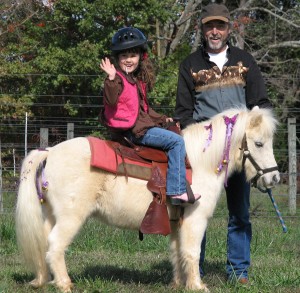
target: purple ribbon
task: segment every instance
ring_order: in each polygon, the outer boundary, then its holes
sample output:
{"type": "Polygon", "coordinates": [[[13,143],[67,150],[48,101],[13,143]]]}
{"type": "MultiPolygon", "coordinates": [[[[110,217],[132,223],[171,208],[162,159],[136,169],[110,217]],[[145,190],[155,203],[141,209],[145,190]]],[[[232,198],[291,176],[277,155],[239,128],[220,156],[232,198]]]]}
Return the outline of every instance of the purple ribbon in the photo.
{"type": "Polygon", "coordinates": [[[211,122],[208,126],[204,126],[205,129],[208,130],[209,130],[209,135],[207,139],[206,140],[205,145],[203,149],[203,151],[204,153],[210,144],[212,140],[213,131],[211,122]]]}
{"type": "Polygon", "coordinates": [[[41,177],[36,176],[36,184],[38,197],[41,203],[44,203],[45,199],[43,193],[43,191],[47,191],[48,189],[48,181],[46,181],[44,170],[44,169],[41,165],[42,170],[41,173],[41,177]],[[41,186],[39,181],[41,178],[41,186]]]}
{"type": "MultiPolygon", "coordinates": [[[[48,186],[49,184],[47,180],[45,175],[43,162],[41,162],[39,166],[39,168],[41,171],[41,173],[37,172],[40,174],[36,174],[36,185],[37,189],[38,197],[41,203],[41,204],[45,202],[45,200],[44,196],[43,191],[47,191],[48,190],[48,186]],[[40,183],[41,181],[41,185],[40,183]]],[[[48,150],[40,148],[38,151],[48,151],[48,150]]]]}
{"type": "Polygon", "coordinates": [[[224,149],[222,158],[216,170],[217,174],[221,174],[220,173],[225,165],[225,179],[224,186],[227,187],[227,183],[228,175],[227,177],[228,170],[229,158],[229,154],[230,150],[231,142],[232,131],[237,119],[238,115],[238,113],[231,118],[226,116],[223,116],[226,127],[226,133],[224,149]]]}

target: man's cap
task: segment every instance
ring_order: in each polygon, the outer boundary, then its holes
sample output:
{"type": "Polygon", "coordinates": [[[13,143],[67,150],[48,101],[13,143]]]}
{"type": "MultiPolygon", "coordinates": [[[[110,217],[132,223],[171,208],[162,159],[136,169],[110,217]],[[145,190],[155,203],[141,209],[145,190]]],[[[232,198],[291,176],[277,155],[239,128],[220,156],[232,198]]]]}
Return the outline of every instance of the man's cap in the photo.
{"type": "Polygon", "coordinates": [[[212,20],[220,20],[225,22],[229,22],[230,18],[230,14],[226,6],[222,4],[221,4],[212,3],[208,5],[204,7],[203,7],[200,18],[202,24],[206,23],[212,20]]]}

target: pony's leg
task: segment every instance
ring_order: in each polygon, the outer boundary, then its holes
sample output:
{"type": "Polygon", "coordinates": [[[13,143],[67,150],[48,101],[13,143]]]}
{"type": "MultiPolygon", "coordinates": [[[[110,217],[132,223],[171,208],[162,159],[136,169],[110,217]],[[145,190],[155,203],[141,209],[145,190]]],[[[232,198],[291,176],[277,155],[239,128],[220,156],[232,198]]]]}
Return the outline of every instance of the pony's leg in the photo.
{"type": "Polygon", "coordinates": [[[185,287],[191,290],[204,290],[205,292],[209,292],[206,286],[202,281],[200,277],[199,264],[201,246],[201,242],[203,238],[207,225],[207,218],[203,217],[199,211],[189,214],[186,210],[183,222],[179,232],[180,245],[179,249],[180,257],[180,262],[181,270],[185,275],[186,280],[185,287]]]}
{"type": "Polygon", "coordinates": [[[185,276],[182,271],[181,268],[180,261],[180,250],[179,252],[180,244],[179,233],[181,225],[182,217],[182,213],[183,211],[181,207],[177,207],[171,206],[171,208],[169,208],[169,215],[170,219],[172,219],[170,223],[171,225],[170,244],[170,260],[172,264],[173,270],[173,277],[172,284],[171,284],[173,288],[176,288],[185,284],[185,276]]]}
{"type": "Polygon", "coordinates": [[[182,278],[181,273],[179,262],[180,261],[179,256],[179,250],[178,252],[179,246],[178,230],[179,228],[179,221],[173,222],[172,220],[171,225],[171,231],[172,231],[170,235],[170,258],[173,268],[173,278],[172,287],[176,288],[183,284],[182,282],[182,278]]]}
{"type": "MultiPolygon", "coordinates": [[[[49,235],[53,228],[55,224],[55,220],[53,214],[53,212],[50,206],[46,204],[45,203],[42,207],[43,209],[43,213],[45,218],[44,223],[45,238],[46,237],[48,240],[49,235]]],[[[47,265],[47,269],[46,274],[47,272],[47,278],[49,282],[51,280],[50,269],[48,263],[47,265]]],[[[46,259],[46,254],[45,257],[46,259]]]]}
{"type": "Polygon", "coordinates": [[[81,218],[76,215],[67,215],[69,216],[64,215],[58,219],[54,227],[50,233],[48,238],[49,248],[47,254],[46,259],[54,276],[54,280],[51,282],[54,284],[63,292],[71,292],[71,288],[73,287],[72,283],[67,271],[65,260],[65,251],[80,228],[85,220],[84,216],[81,218]]]}

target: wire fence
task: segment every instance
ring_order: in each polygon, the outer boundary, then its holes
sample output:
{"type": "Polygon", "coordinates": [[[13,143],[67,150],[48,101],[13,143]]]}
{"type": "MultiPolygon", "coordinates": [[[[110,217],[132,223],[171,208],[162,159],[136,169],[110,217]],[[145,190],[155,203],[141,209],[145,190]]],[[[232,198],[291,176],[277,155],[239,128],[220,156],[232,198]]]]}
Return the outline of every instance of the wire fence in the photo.
{"type": "MultiPolygon", "coordinates": [[[[98,114],[100,110],[100,104],[101,96],[89,95],[84,96],[74,95],[65,95],[69,98],[80,98],[82,101],[90,98],[92,102],[88,104],[83,103],[78,103],[72,104],[72,108],[85,109],[89,111],[90,117],[82,117],[62,116],[58,115],[54,117],[39,115],[26,119],[25,112],[23,117],[5,117],[1,116],[0,125],[1,176],[2,194],[4,211],[9,212],[13,210],[14,198],[17,189],[19,172],[22,160],[28,151],[39,148],[41,143],[40,128],[48,128],[49,132],[49,138],[48,145],[52,146],[61,142],[67,139],[67,125],[70,123],[74,124],[74,131],[73,136],[76,137],[92,135],[105,137],[108,135],[107,131],[98,121],[98,114]]],[[[282,179],[281,183],[283,186],[277,194],[283,197],[287,197],[287,191],[282,192],[289,181],[288,167],[288,149],[282,146],[287,144],[279,141],[283,138],[287,140],[288,134],[287,125],[281,123],[278,128],[275,138],[275,143],[274,151],[276,159],[280,166],[280,171],[282,179]]],[[[166,103],[171,105],[157,105],[152,107],[157,111],[165,114],[173,111],[174,107],[171,102],[172,98],[165,96],[166,103]]],[[[64,108],[64,103],[39,103],[31,104],[30,107],[38,107],[56,109],[60,109],[64,108]]],[[[300,131],[299,123],[296,123],[297,150],[296,157],[300,159],[299,143],[300,131]]],[[[300,108],[287,108],[283,110],[293,116],[297,116],[300,112],[300,108]]],[[[0,92],[0,106],[16,106],[16,103],[2,103],[1,98],[4,94],[0,92]]],[[[300,173],[298,165],[297,176],[298,185],[300,185],[300,173]]],[[[299,193],[297,193],[297,200],[299,203],[299,193]]],[[[49,97],[49,95],[39,95],[42,96],[49,97]]],[[[64,98],[60,94],[59,98],[64,98]]],[[[150,103],[153,98],[150,97],[150,103]]]]}

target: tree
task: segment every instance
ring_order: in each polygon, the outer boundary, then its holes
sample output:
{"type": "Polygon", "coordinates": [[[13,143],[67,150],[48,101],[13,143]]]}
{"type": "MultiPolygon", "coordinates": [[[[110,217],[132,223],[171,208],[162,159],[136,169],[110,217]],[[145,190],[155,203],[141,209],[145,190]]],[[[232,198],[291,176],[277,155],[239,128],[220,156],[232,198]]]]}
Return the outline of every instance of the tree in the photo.
{"type": "MultiPolygon", "coordinates": [[[[299,79],[300,75],[299,68],[300,44],[300,20],[299,13],[300,2],[296,0],[284,0],[263,1],[249,0],[231,1],[213,1],[216,2],[223,2],[229,7],[233,22],[233,30],[231,40],[233,44],[250,52],[256,59],[262,71],[266,81],[271,98],[276,108],[284,108],[279,114],[283,122],[288,116],[294,116],[298,113],[291,111],[295,108],[299,107],[299,79]]],[[[177,56],[182,56],[179,61],[187,54],[186,44],[189,44],[190,52],[194,51],[201,43],[201,39],[199,17],[202,6],[207,4],[211,1],[186,0],[188,1],[176,1],[174,5],[180,6],[175,17],[170,18],[164,23],[159,25],[159,38],[157,38],[158,45],[157,46],[160,50],[159,56],[164,59],[170,60],[174,59],[174,52],[177,52],[177,56]]],[[[169,66],[176,70],[179,62],[170,62],[169,66]]],[[[171,96],[175,96],[175,91],[170,89],[171,96]]],[[[173,71],[168,66],[168,71],[173,71]]],[[[160,87],[157,91],[161,91],[160,87]]],[[[164,60],[163,63],[168,62],[164,60]]]]}
{"type": "MultiPolygon", "coordinates": [[[[191,52],[197,49],[201,43],[199,17],[202,7],[210,2],[202,0],[146,0],[142,1],[128,0],[77,0],[58,0],[54,1],[32,0],[6,1],[1,1],[0,34],[0,88],[2,96],[1,101],[9,99],[12,104],[25,102],[34,117],[78,117],[97,123],[101,92],[104,76],[98,67],[100,59],[109,54],[111,38],[117,29],[124,26],[133,25],[143,30],[149,39],[151,51],[150,57],[155,59],[158,65],[157,84],[150,96],[151,101],[171,115],[174,108],[178,68],[180,62],[191,52]]],[[[289,115],[297,115],[289,110],[299,106],[299,18],[299,0],[272,0],[266,1],[250,0],[230,1],[223,1],[229,7],[233,22],[233,30],[231,40],[234,44],[252,53],[258,61],[268,85],[270,96],[276,107],[283,104],[286,110],[279,113],[283,121],[289,115]]]]}

